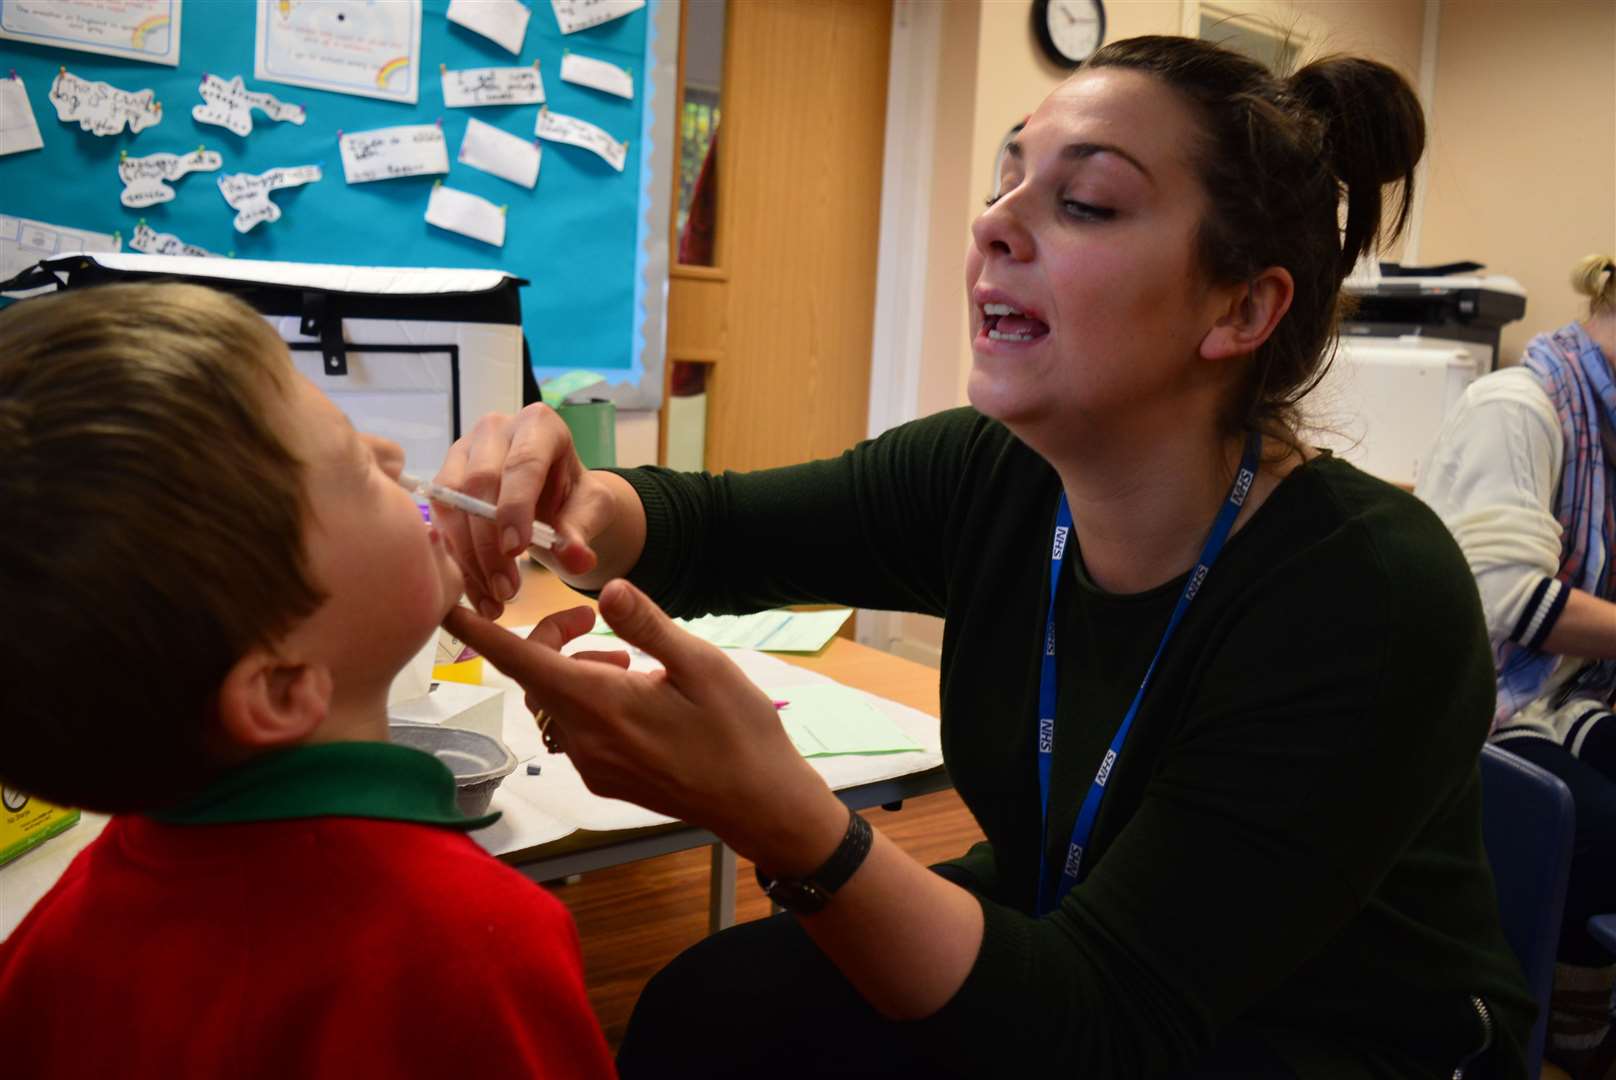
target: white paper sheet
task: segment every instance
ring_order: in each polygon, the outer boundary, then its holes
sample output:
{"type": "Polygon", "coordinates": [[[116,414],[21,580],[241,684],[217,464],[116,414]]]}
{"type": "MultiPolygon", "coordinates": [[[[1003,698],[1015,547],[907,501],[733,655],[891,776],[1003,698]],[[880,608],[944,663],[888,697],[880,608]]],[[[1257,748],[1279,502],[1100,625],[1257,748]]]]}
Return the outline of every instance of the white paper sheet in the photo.
{"type": "MultiPolygon", "coordinates": [[[[121,248],[119,236],[94,232],[74,227],[0,214],[0,280],[8,279],[27,269],[43,259],[80,252],[115,252],[121,248]]],[[[37,289],[13,291],[2,294],[10,297],[19,298],[51,290],[49,285],[37,289]]]]}
{"type": "Polygon", "coordinates": [[[596,26],[624,16],[645,6],[643,0],[551,0],[557,23],[563,34],[569,34],[596,26]]]}
{"type": "Polygon", "coordinates": [[[10,78],[0,78],[0,156],[41,148],[43,141],[22,78],[13,74],[10,78]]]}
{"type": "MultiPolygon", "coordinates": [[[[541,765],[540,776],[529,776],[521,766],[505,780],[500,790],[550,819],[568,822],[576,828],[602,831],[650,826],[669,822],[670,818],[623,801],[603,798],[588,791],[568,757],[546,753],[519,685],[487,664],[483,684],[506,688],[504,741],[521,762],[533,761],[541,765]]],[[[811,758],[810,762],[834,790],[922,772],[942,763],[938,719],[914,709],[861,691],[854,691],[923,749],[901,753],[811,758]]],[[[758,652],[737,650],[726,653],[756,685],[787,693],[794,686],[835,684],[829,677],[758,652]]],[[[632,670],[653,672],[662,666],[639,650],[629,649],[632,670]]],[[[601,648],[599,641],[583,637],[562,648],[565,653],[601,648]]],[[[531,626],[511,629],[525,638],[531,626]]]]}
{"type": "Polygon", "coordinates": [[[131,250],[148,254],[173,256],[216,257],[215,253],[184,241],[174,234],[157,232],[141,220],[136,226],[129,245],[131,250]]]}
{"type": "Polygon", "coordinates": [[[238,173],[221,176],[217,181],[221,193],[229,205],[238,211],[233,224],[238,232],[246,233],[261,222],[272,222],[281,218],[281,210],[269,197],[269,192],[283,188],[298,186],[322,179],[322,171],[317,164],[273,169],[261,174],[238,173]]]}
{"type": "Polygon", "coordinates": [[[104,82],[86,80],[74,75],[63,66],[53,81],[49,96],[60,120],[66,122],[78,121],[81,129],[102,136],[118,135],[127,127],[136,133],[159,123],[162,118],[162,106],[154,99],[154,91],[148,88],[137,92],[124,91],[104,82]]]}
{"type": "Polygon", "coordinates": [[[628,147],[626,142],[618,142],[602,129],[578,118],[541,109],[536,124],[535,133],[539,138],[574,145],[594,152],[620,173],[624,169],[628,147]]]}
{"type": "Polygon", "coordinates": [[[258,0],[254,79],[411,104],[417,103],[421,47],[421,0],[258,0]]]}
{"type": "Polygon", "coordinates": [[[121,204],[133,208],[141,208],[170,201],[175,197],[175,190],[166,182],[178,179],[194,171],[216,171],[222,167],[222,158],[219,153],[200,148],[185,156],[168,153],[159,153],[140,157],[122,156],[118,165],[119,176],[125,187],[120,197],[121,204]]]}
{"type": "Polygon", "coordinates": [[[531,12],[517,0],[451,0],[446,17],[451,21],[492,40],[513,54],[521,53],[531,12]]]}
{"type": "Polygon", "coordinates": [[[634,98],[633,74],[618,66],[605,61],[568,52],[563,57],[561,68],[561,77],[563,81],[587,87],[628,99],[634,98]]]}
{"type": "Polygon", "coordinates": [[[441,128],[434,124],[406,125],[340,134],[339,145],[346,183],[352,184],[430,174],[447,174],[449,167],[445,136],[441,128]]]}
{"type": "Polygon", "coordinates": [[[470,237],[495,246],[502,246],[505,238],[505,211],[496,205],[476,195],[440,185],[433,189],[424,218],[429,224],[470,237]]]}
{"type": "Polygon", "coordinates": [[[197,122],[222,126],[241,137],[250,134],[254,125],[252,110],[257,109],[273,120],[303,125],[307,115],[301,105],[284,103],[271,94],[247,90],[241,75],[228,80],[207,73],[197,89],[206,103],[193,107],[192,116],[197,122]]]}
{"type": "Polygon", "coordinates": [[[180,57],[182,0],[6,0],[0,7],[0,37],[52,47],[110,55],[171,66],[177,65],[180,57]]]}
{"type": "Polygon", "coordinates": [[[497,176],[530,189],[536,185],[541,163],[541,148],[536,142],[528,141],[473,118],[469,118],[458,156],[461,163],[497,176]]]}
{"type": "Polygon", "coordinates": [[[535,62],[532,66],[514,67],[495,67],[452,70],[440,66],[442,90],[445,106],[453,108],[530,104],[541,104],[546,100],[540,66],[535,62]]]}

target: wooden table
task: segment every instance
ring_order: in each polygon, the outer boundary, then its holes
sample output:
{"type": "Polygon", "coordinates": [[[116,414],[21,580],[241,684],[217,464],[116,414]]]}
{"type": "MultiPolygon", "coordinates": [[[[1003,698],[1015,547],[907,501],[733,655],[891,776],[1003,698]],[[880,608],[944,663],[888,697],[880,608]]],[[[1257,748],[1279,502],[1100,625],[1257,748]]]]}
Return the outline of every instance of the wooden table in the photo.
{"type": "MultiPolygon", "coordinates": [[[[678,822],[665,825],[608,832],[580,830],[558,840],[528,848],[498,853],[498,857],[534,880],[546,881],[702,846],[712,847],[712,863],[709,884],[709,927],[714,931],[734,923],[736,855],[710,832],[678,822]]],[[[914,708],[935,717],[939,710],[938,671],[838,636],[816,655],[780,654],[782,659],[855,688],[914,708]]],[[[508,626],[532,625],[554,611],[594,601],[572,590],[548,571],[524,560],[522,588],[499,621],[508,626]]],[[[893,779],[837,790],[837,796],[853,809],[892,806],[906,799],[951,787],[946,771],[938,767],[893,779]]]]}

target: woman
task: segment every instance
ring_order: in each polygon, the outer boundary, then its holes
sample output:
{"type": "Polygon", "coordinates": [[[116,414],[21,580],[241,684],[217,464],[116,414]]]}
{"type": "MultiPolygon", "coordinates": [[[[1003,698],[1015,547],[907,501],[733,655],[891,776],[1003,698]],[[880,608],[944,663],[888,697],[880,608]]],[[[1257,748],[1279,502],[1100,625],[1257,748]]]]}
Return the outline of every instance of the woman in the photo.
{"type": "Polygon", "coordinates": [[[1586,920],[1616,910],[1616,676],[1616,259],[1591,254],[1572,273],[1572,285],[1590,300],[1588,317],[1531,339],[1523,363],[1476,380],[1446,422],[1418,491],[1451,529],[1477,578],[1498,667],[1497,702],[1491,739],[1563,778],[1571,789],[1576,811],[1576,839],[1550,1019],[1550,1056],[1577,1074],[1602,1076],[1616,1056],[1609,1015],[1616,960],[1587,934],[1586,920]]]}
{"type": "Polygon", "coordinates": [[[600,610],[621,636],[667,665],[655,678],[550,651],[589,620],[563,612],[524,644],[468,615],[450,624],[521,682],[592,788],[704,825],[734,846],[797,914],[726,930],[685,953],[646,987],[618,1058],[623,1076],[1005,1075],[1319,1077],[1518,1076],[1530,1008],[1501,932],[1480,841],[1477,757],[1491,710],[1491,671],[1474,584],[1442,525],[1413,498],[1300,446],[1290,419],[1331,335],[1342,277],[1379,234],[1383,184],[1408,181],[1424,142],[1421,112],[1405,81],[1381,64],[1324,60],[1285,80],[1205,42],[1157,36],[1110,44],[1040,106],[1015,141],[966,261],[974,353],[967,408],[906,424],[833,460],[746,475],[584,472],[548,410],[488,421],[455,447],[439,479],[497,500],[510,535],[461,521],[454,536],[487,613],[512,593],[517,526],[536,512],[570,538],[551,563],[572,583],[601,591],[600,610]],[[768,700],[717,651],[677,631],[665,616],[825,600],[946,615],[941,687],[944,752],[955,784],[988,841],[931,873],[850,815],[790,746],[768,700]]]}

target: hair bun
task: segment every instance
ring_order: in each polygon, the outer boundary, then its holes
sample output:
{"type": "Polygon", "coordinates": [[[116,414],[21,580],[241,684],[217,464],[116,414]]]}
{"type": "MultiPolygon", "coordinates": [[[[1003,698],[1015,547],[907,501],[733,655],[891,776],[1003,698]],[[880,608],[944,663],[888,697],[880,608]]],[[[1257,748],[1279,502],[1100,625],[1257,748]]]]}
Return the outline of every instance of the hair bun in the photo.
{"type": "Polygon", "coordinates": [[[1425,148],[1425,125],[1422,107],[1406,80],[1395,70],[1376,61],[1346,56],[1329,56],[1306,65],[1289,77],[1289,89],[1297,100],[1317,116],[1323,126],[1323,150],[1331,169],[1346,190],[1347,215],[1341,264],[1348,268],[1373,248],[1382,231],[1381,187],[1395,183],[1401,186],[1397,209],[1385,233],[1394,236],[1401,231],[1410,213],[1413,171],[1425,148]]]}

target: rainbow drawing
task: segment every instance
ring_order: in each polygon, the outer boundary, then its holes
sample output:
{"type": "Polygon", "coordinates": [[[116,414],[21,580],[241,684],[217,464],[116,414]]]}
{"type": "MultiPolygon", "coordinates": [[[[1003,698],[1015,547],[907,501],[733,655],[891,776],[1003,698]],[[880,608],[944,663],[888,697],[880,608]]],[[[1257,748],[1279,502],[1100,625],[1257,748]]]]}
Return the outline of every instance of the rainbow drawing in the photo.
{"type": "Polygon", "coordinates": [[[155,15],[144,20],[133,29],[131,36],[133,46],[137,49],[146,49],[146,38],[153,36],[158,31],[166,29],[170,24],[169,16],[155,15]]]}
{"type": "Polygon", "coordinates": [[[389,79],[395,73],[409,68],[410,62],[408,56],[402,56],[393,59],[382,65],[377,74],[376,81],[377,87],[386,88],[389,79]]]}

